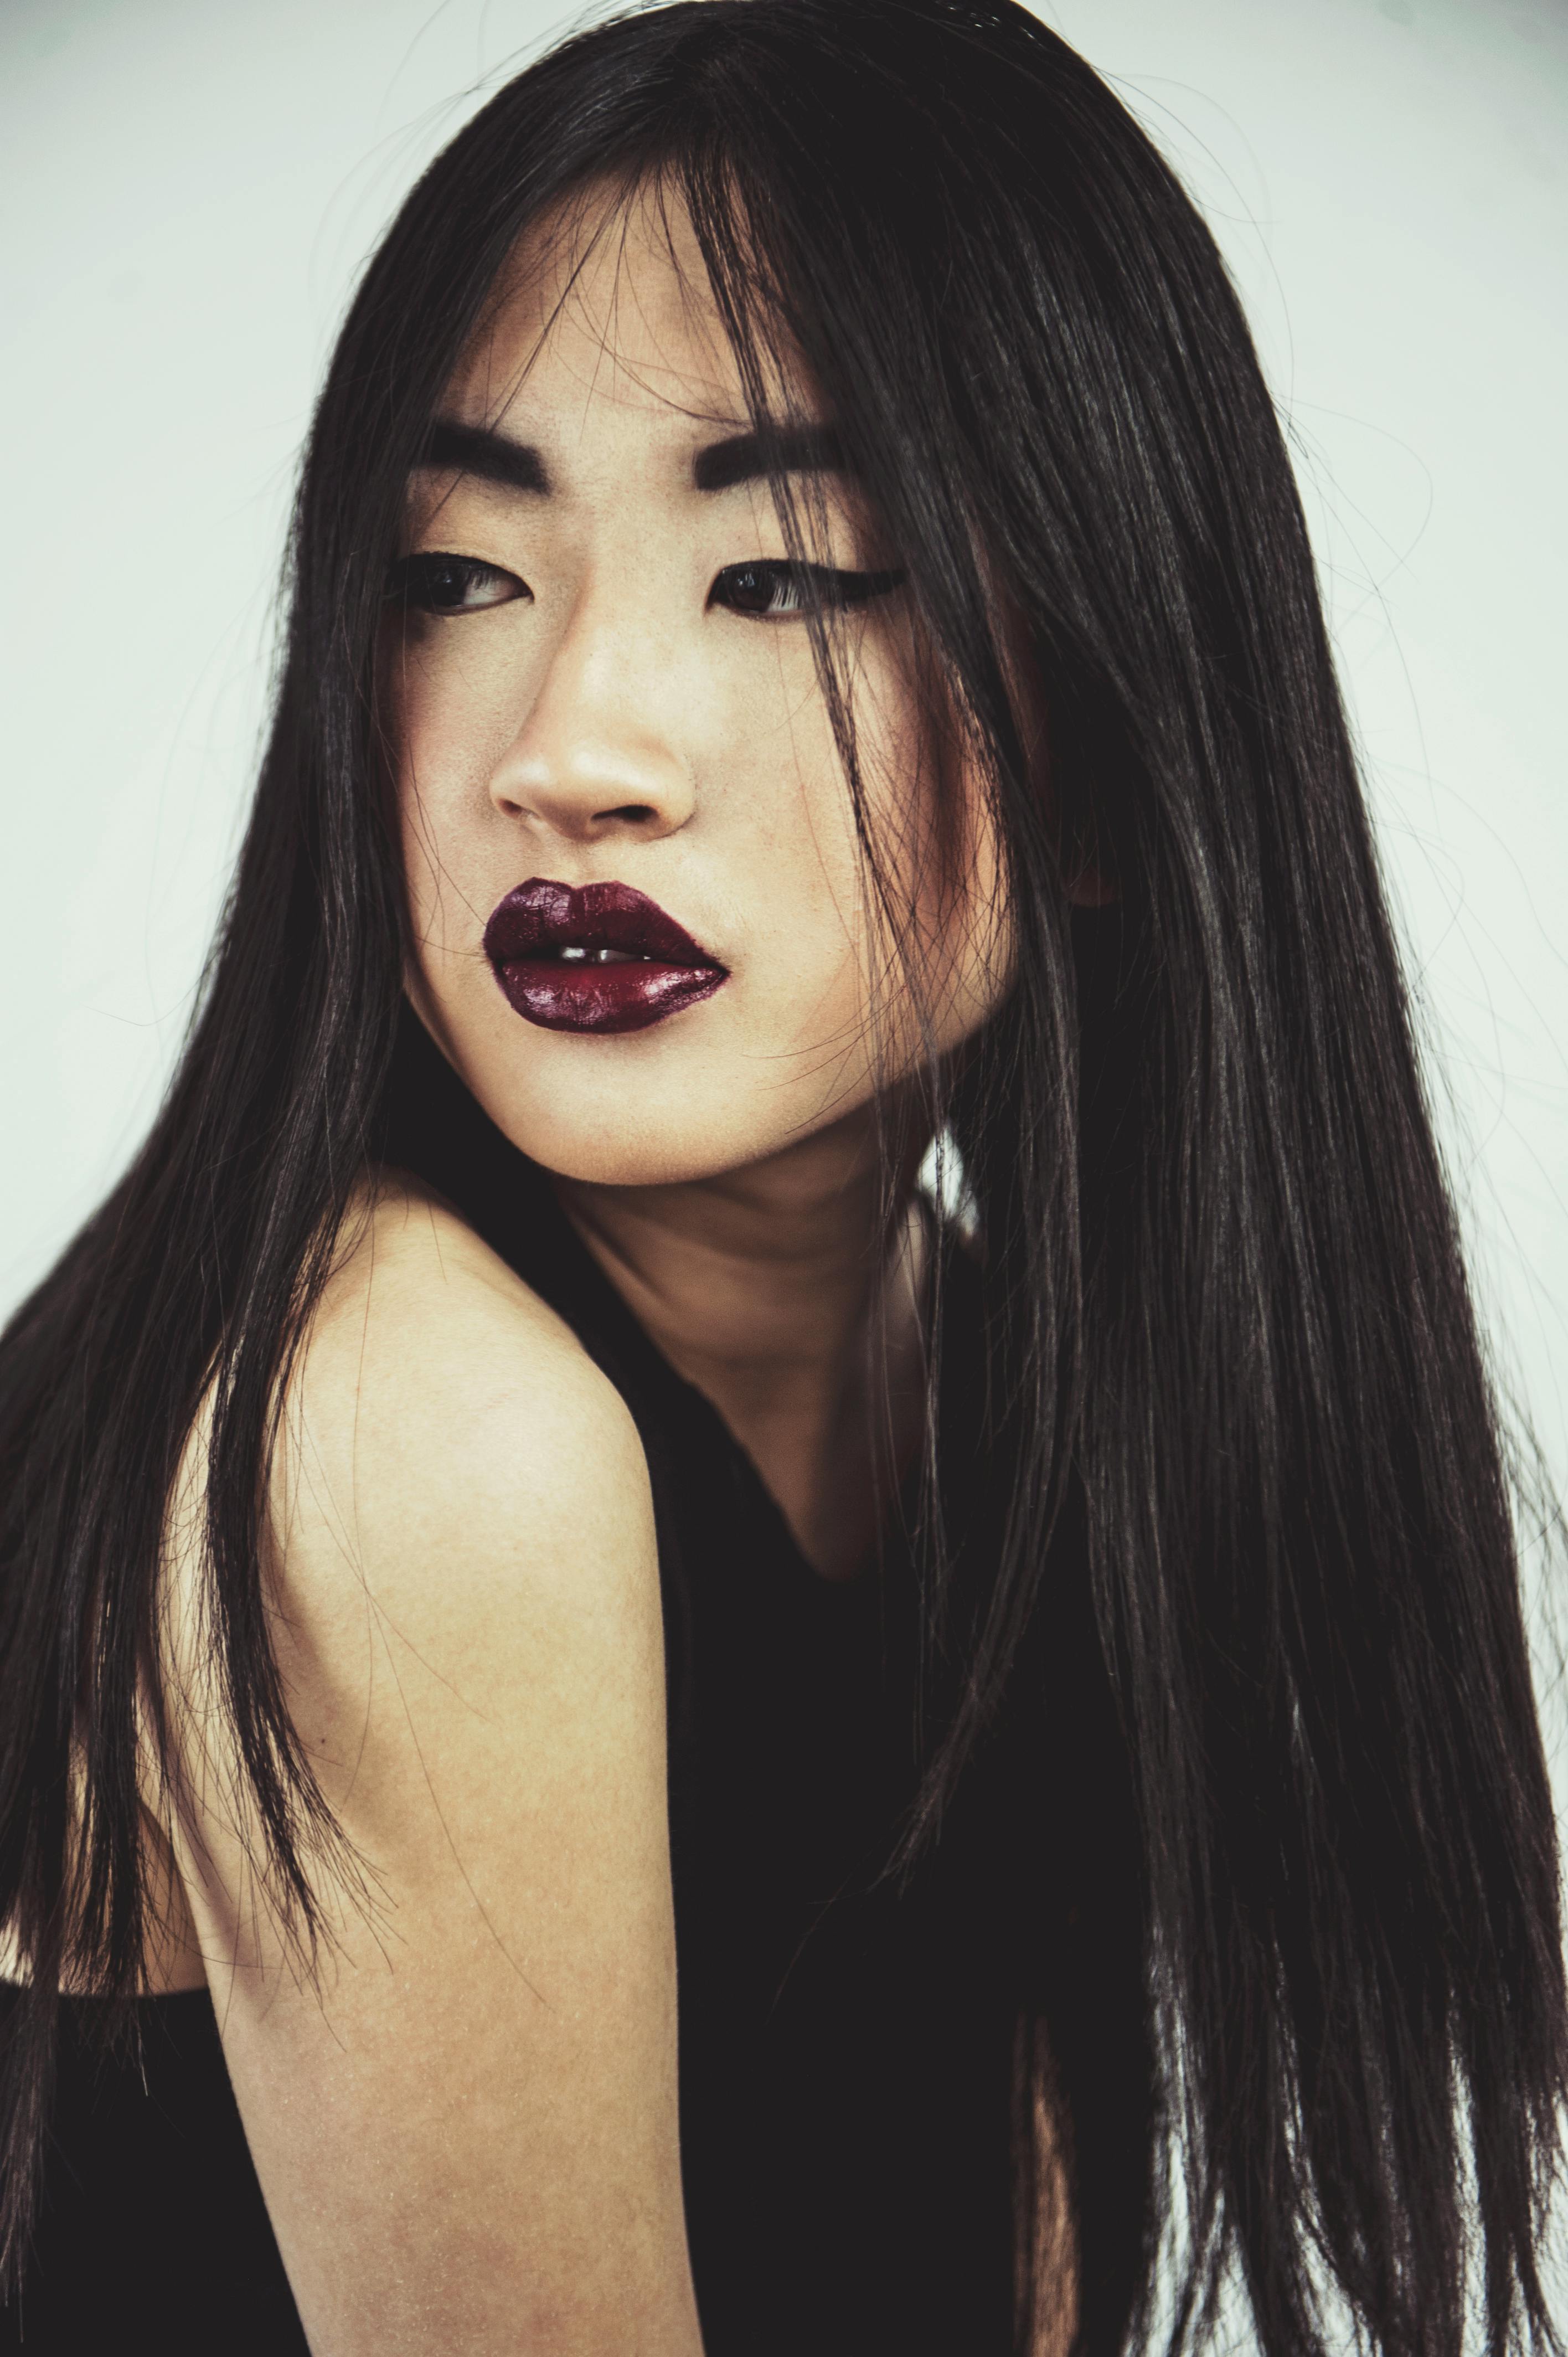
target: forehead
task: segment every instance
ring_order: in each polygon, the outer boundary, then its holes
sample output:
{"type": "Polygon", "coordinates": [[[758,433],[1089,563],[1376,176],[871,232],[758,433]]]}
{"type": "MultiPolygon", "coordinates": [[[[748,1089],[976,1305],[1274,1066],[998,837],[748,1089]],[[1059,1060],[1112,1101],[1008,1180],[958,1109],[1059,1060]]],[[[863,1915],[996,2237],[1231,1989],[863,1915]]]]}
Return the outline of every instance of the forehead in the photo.
{"type": "MultiPolygon", "coordinates": [[[[592,189],[530,226],[514,248],[489,309],[451,382],[443,408],[467,420],[503,425],[521,412],[561,436],[593,422],[639,430],[744,421],[747,414],[741,376],[712,293],[701,251],[684,207],[652,186],[629,192],[592,189]]],[[[779,362],[770,390],[791,410],[810,406],[800,370],[779,362]]]]}

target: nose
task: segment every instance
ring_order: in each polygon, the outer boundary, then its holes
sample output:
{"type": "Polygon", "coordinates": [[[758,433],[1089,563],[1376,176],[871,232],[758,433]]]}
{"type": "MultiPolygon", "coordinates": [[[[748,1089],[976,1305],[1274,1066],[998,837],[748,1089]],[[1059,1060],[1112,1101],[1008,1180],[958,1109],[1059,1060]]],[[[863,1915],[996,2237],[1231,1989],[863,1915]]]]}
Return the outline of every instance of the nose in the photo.
{"type": "Polygon", "coordinates": [[[671,662],[660,660],[656,629],[629,627],[632,617],[607,615],[589,594],[581,598],[551,656],[523,724],[489,780],[492,802],[506,815],[521,819],[541,833],[579,844],[615,835],[654,841],[686,824],[695,806],[695,780],[666,723],[671,662]]]}

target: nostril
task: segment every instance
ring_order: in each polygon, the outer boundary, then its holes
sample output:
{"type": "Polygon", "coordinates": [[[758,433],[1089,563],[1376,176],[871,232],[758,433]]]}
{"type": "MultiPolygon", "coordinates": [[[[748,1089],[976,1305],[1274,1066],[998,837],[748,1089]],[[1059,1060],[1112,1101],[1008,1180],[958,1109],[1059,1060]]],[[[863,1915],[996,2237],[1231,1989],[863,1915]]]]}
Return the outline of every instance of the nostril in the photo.
{"type": "Polygon", "coordinates": [[[658,813],[652,805],[639,804],[628,804],[596,813],[599,823],[612,823],[641,824],[656,819],[658,813]]]}

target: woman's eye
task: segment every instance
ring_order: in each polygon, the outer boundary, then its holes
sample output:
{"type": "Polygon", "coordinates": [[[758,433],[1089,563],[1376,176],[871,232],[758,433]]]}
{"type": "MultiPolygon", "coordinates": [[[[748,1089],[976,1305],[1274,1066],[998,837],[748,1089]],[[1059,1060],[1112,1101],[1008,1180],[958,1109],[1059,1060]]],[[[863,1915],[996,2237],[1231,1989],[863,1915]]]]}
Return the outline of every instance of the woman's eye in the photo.
{"type": "Polygon", "coordinates": [[[782,560],[755,560],[725,567],[714,577],[707,604],[742,614],[778,619],[806,612],[812,600],[829,609],[860,605],[888,593],[904,582],[902,571],[859,572],[782,560]]]}
{"type": "Polygon", "coordinates": [[[404,558],[392,567],[386,596],[417,610],[446,615],[471,612],[532,597],[526,585],[514,574],[476,559],[443,552],[423,552],[404,558]]]}

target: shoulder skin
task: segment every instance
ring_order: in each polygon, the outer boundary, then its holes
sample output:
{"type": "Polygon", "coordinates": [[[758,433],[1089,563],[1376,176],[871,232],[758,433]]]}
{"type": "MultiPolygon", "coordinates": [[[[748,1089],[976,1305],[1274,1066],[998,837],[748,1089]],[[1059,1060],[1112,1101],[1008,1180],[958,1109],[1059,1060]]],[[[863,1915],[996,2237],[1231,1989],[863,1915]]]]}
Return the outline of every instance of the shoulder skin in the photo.
{"type": "Polygon", "coordinates": [[[629,1414],[569,1330],[448,1209],[394,1178],[366,1203],[313,1323],[285,1395],[264,1535],[274,1642],[294,1721],[352,1857],[318,1856],[312,1876],[330,1937],[309,1970],[270,1895],[262,1848],[202,1663],[191,1529],[198,1449],[173,1513],[166,1624],[182,1795],[172,1833],[248,2136],[307,2332],[334,2356],[623,2351],[700,2357],[681,2201],[676,2109],[674,1941],[669,1872],[659,1575],[646,1466],[629,1414]]]}

